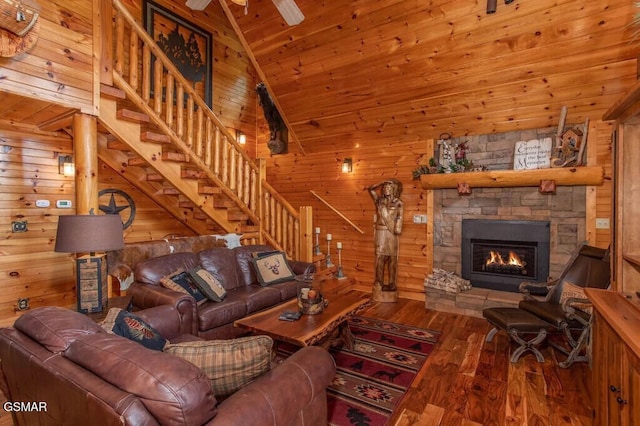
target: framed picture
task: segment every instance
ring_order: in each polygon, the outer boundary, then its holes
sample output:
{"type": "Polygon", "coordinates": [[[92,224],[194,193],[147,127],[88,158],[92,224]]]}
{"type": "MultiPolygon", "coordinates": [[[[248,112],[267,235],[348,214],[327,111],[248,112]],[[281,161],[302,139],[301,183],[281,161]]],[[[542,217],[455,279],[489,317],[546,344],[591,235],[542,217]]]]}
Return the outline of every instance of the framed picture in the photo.
{"type": "Polygon", "coordinates": [[[144,15],[144,23],[146,30],[186,79],[192,83],[194,89],[201,95],[208,106],[212,108],[212,34],[189,22],[165,8],[150,0],[145,0],[143,5],[144,15]]]}

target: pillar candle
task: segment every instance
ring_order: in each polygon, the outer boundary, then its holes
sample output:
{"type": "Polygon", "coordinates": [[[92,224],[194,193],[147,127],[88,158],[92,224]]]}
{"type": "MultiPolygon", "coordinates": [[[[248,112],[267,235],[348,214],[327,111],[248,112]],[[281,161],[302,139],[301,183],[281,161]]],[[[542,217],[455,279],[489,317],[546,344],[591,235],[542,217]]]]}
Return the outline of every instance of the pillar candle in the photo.
{"type": "Polygon", "coordinates": [[[327,240],[330,241],[332,240],[332,234],[327,234],[327,240]]]}
{"type": "Polygon", "coordinates": [[[340,249],[342,248],[342,244],[341,242],[337,242],[336,245],[337,248],[340,249]]]}
{"type": "Polygon", "coordinates": [[[320,234],[320,227],[316,227],[315,229],[315,233],[318,234],[320,234]]]}

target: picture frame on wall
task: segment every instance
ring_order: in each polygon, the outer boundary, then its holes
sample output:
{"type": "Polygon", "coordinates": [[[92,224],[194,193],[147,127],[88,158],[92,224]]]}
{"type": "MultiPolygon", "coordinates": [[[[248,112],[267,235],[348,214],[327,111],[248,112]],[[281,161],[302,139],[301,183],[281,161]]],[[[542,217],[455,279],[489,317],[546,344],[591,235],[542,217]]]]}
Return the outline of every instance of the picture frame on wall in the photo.
{"type": "Polygon", "coordinates": [[[185,19],[166,8],[150,0],[144,0],[143,7],[144,26],[146,30],[184,77],[192,83],[194,89],[201,95],[208,106],[212,108],[212,45],[213,41],[211,33],[185,19]]]}

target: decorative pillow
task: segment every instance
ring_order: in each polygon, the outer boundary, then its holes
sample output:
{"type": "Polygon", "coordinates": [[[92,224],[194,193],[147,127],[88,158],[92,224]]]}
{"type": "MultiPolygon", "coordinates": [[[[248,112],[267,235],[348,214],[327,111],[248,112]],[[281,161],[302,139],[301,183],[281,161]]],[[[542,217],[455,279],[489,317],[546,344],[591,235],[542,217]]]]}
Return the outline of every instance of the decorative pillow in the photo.
{"type": "Polygon", "coordinates": [[[257,377],[268,371],[270,367],[273,340],[268,336],[250,336],[235,339],[188,342],[169,344],[165,347],[164,352],[180,357],[196,365],[209,377],[214,395],[225,396],[235,392],[257,377]]]}
{"type": "MultiPolygon", "coordinates": [[[[565,300],[569,298],[578,298],[585,299],[587,298],[582,287],[579,286],[567,281],[563,283],[561,298],[559,303],[564,303],[565,300]]],[[[590,314],[592,313],[592,307],[590,303],[574,303],[570,306],[587,313],[590,314]]]]}
{"type": "Polygon", "coordinates": [[[188,294],[194,298],[197,304],[202,304],[208,299],[200,290],[190,277],[189,273],[182,268],[179,269],[168,275],[161,278],[160,282],[162,286],[171,290],[183,293],[188,294]]]}
{"type": "Polygon", "coordinates": [[[253,258],[252,262],[256,271],[257,277],[260,284],[264,286],[290,280],[295,278],[295,274],[291,270],[287,261],[285,253],[281,252],[275,252],[253,258]]]}
{"type": "Polygon", "coordinates": [[[121,336],[133,341],[135,341],[152,350],[162,351],[165,346],[169,341],[164,338],[150,325],[132,313],[118,308],[111,308],[101,325],[103,329],[109,333],[121,336]]]}
{"type": "Polygon", "coordinates": [[[218,279],[205,269],[201,268],[194,268],[189,271],[189,275],[190,277],[201,292],[210,300],[217,302],[221,302],[226,296],[226,291],[218,279]]]}

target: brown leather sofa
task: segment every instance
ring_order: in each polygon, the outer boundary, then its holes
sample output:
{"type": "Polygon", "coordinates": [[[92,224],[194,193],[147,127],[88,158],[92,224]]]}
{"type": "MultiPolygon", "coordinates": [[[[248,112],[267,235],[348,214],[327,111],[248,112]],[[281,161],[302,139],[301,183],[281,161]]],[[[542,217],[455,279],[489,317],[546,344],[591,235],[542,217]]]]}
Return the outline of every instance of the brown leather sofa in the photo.
{"type": "MultiPolygon", "coordinates": [[[[83,314],[57,307],[46,307],[32,310],[18,319],[12,328],[0,328],[0,384],[8,402],[34,403],[31,410],[12,411],[14,425],[58,424],[63,425],[156,425],[163,424],[186,425],[327,425],[326,388],[335,374],[335,364],[327,351],[318,347],[303,348],[223,401],[217,401],[207,376],[194,365],[178,357],[147,349],[138,343],[103,331],[101,327],[83,314]]],[[[190,324],[185,327],[178,312],[171,306],[161,306],[136,313],[173,342],[198,339],[194,336],[181,335],[190,324]]]]}
{"type": "MultiPolygon", "coordinates": [[[[272,247],[265,245],[248,245],[230,249],[223,247],[215,247],[197,252],[175,253],[148,259],[134,266],[134,282],[128,290],[135,309],[146,309],[154,306],[165,305],[174,306],[181,316],[183,322],[192,323],[192,334],[208,340],[238,337],[243,332],[233,326],[233,322],[250,314],[273,306],[296,296],[297,290],[297,281],[292,280],[263,287],[259,283],[252,264],[253,253],[260,252],[273,251],[272,247]],[[222,302],[207,301],[199,306],[191,296],[165,288],[160,285],[160,279],[181,268],[188,270],[201,266],[219,279],[228,294],[222,302]]],[[[295,274],[309,274],[315,272],[315,264],[289,260],[289,265],[295,274]]]]}

